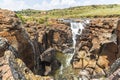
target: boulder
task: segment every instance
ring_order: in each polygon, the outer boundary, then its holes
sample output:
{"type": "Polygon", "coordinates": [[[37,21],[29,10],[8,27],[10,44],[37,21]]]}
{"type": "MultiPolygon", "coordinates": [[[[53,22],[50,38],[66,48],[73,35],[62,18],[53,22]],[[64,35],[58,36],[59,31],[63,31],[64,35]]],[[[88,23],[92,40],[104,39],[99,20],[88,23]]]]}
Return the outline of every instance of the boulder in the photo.
{"type": "Polygon", "coordinates": [[[57,60],[56,55],[56,50],[53,48],[49,48],[41,54],[40,57],[41,62],[40,66],[42,66],[41,69],[41,71],[44,67],[44,71],[42,72],[45,72],[41,75],[45,74],[43,75],[48,75],[51,71],[52,73],[56,70],[59,69],[60,65],[61,67],[61,63],[57,60]]]}
{"type": "Polygon", "coordinates": [[[50,63],[51,62],[55,59],[55,56],[56,52],[54,48],[48,48],[47,50],[43,52],[40,56],[41,61],[45,61],[50,63]]]}

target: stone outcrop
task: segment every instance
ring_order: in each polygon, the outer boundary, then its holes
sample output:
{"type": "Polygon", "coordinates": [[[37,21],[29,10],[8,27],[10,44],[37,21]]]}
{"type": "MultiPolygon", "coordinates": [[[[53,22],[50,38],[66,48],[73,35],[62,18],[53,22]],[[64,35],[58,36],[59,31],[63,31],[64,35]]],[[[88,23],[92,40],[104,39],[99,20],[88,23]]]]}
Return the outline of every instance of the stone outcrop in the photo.
{"type": "MultiPolygon", "coordinates": [[[[0,10],[0,37],[2,37],[8,40],[8,42],[14,49],[17,54],[15,54],[15,57],[20,58],[26,65],[26,66],[36,74],[45,75],[43,74],[48,75],[49,69],[47,73],[46,67],[47,68],[51,69],[50,72],[53,72],[60,67],[60,61],[59,61],[54,57],[56,56],[51,55],[52,54],[57,53],[55,52],[50,52],[50,55],[52,56],[52,62],[42,61],[41,60],[40,56],[42,56],[46,53],[45,51],[51,47],[59,51],[64,51],[64,50],[69,48],[69,46],[71,46],[72,42],[71,44],[72,39],[71,36],[71,32],[70,27],[63,24],[52,25],[52,27],[47,27],[43,25],[38,25],[33,23],[22,25],[20,20],[18,18],[14,12],[6,10],[0,10]],[[49,66],[45,64],[50,64],[49,66]]],[[[0,52],[0,57],[3,57],[4,55],[4,50],[3,48],[0,52]]],[[[48,59],[48,57],[45,57],[45,59],[48,59]]],[[[49,51],[48,52],[49,54],[49,51]]]]}
{"type": "Polygon", "coordinates": [[[115,80],[119,79],[120,73],[120,58],[118,58],[112,65],[110,68],[110,69],[108,77],[110,80],[115,80]]]}
{"type": "MultiPolygon", "coordinates": [[[[110,67],[119,56],[118,50],[117,47],[117,37],[115,33],[116,26],[118,19],[116,18],[109,18],[101,19],[103,18],[99,18],[95,19],[91,19],[91,20],[90,24],[86,26],[81,35],[77,37],[76,53],[73,58],[72,62],[73,68],[81,69],[86,71],[90,76],[88,77],[97,78],[103,76],[107,76],[107,74],[109,70],[110,67]]],[[[32,35],[31,26],[34,26],[35,30],[37,30],[38,34],[38,41],[40,52],[40,56],[46,55],[45,54],[47,51],[48,53],[48,54],[52,54],[54,53],[49,53],[50,51],[48,51],[51,47],[59,51],[66,52],[72,51],[72,47],[71,49],[72,43],[72,36],[71,32],[70,27],[63,24],[55,24],[48,27],[47,27],[43,25],[40,25],[28,23],[24,25],[26,29],[29,33],[31,37],[32,35]]],[[[50,73],[52,67],[50,65],[49,61],[44,60],[45,63],[44,64],[47,64],[48,72],[46,73],[50,73]]],[[[48,60],[50,57],[53,57],[53,55],[49,55],[49,57],[48,59],[48,55],[47,55],[46,59],[45,57],[43,58],[48,60]]],[[[41,65],[43,66],[45,65],[41,65]]]]}
{"type": "MultiPolygon", "coordinates": [[[[68,53],[73,53],[72,42],[72,33],[68,22],[67,25],[58,23],[53,24],[49,26],[42,25],[34,23],[27,23],[23,25],[14,12],[6,10],[1,10],[0,8],[0,62],[0,79],[5,80],[8,78],[12,80],[31,80],[29,79],[36,80],[49,80],[52,78],[48,77],[43,77],[39,75],[44,75],[44,76],[52,74],[61,66],[61,61],[58,60],[56,56],[59,52],[68,53]]],[[[109,18],[101,19],[103,18],[99,18],[95,19],[91,19],[91,20],[90,24],[86,25],[85,29],[83,30],[81,35],[77,37],[77,43],[75,51],[75,53],[72,60],[71,61],[72,67],[75,69],[79,69],[79,75],[80,77],[89,78],[99,78],[102,76],[108,76],[108,74],[111,70],[110,79],[114,79],[114,77],[111,78],[111,74],[113,73],[117,74],[118,73],[114,72],[120,66],[118,65],[115,67],[109,67],[112,65],[114,66],[114,61],[118,62],[120,55],[120,51],[119,47],[120,43],[120,38],[119,33],[120,29],[120,21],[116,18],[109,18]],[[118,21],[118,26],[117,24],[116,26],[117,22],[118,21]]]]}
{"type": "Polygon", "coordinates": [[[31,80],[29,79],[36,80],[44,80],[46,78],[46,79],[50,79],[50,77],[45,77],[38,76],[33,74],[31,70],[28,69],[30,68],[27,68],[23,61],[19,58],[18,58],[14,55],[18,55],[17,54],[14,48],[14,47],[9,44],[7,40],[6,42],[7,39],[0,37],[0,42],[4,43],[2,44],[0,44],[0,48],[1,48],[0,50],[4,47],[4,53],[3,51],[4,55],[3,57],[0,57],[1,62],[0,65],[0,78],[3,80],[9,80],[7,79],[12,80],[31,80]],[[7,46],[5,47],[3,46],[7,46]]]}
{"type": "MultiPolygon", "coordinates": [[[[44,74],[45,75],[46,75],[51,72],[53,72],[58,69],[61,65],[60,61],[57,60],[56,55],[56,50],[53,48],[48,48],[47,50],[43,52],[40,56],[41,64],[42,66],[44,63],[45,69],[46,70],[44,74]],[[47,69],[48,67],[50,70],[50,71],[47,69]]],[[[42,67],[42,69],[40,71],[44,69],[42,67]]]]}
{"type": "Polygon", "coordinates": [[[17,56],[19,56],[27,65],[30,69],[33,69],[34,66],[33,65],[29,65],[29,63],[34,64],[33,59],[33,53],[31,44],[29,42],[30,39],[29,38],[22,25],[21,22],[17,17],[14,12],[6,10],[0,10],[0,29],[1,27],[0,32],[0,36],[6,38],[8,40],[9,44],[15,48],[18,53],[17,56]],[[27,55],[26,53],[27,51],[27,55]]]}
{"type": "Polygon", "coordinates": [[[78,37],[76,49],[76,53],[73,58],[73,63],[72,63],[74,68],[82,69],[87,71],[88,72],[93,76],[90,77],[101,76],[107,76],[107,74],[111,65],[112,65],[119,56],[118,50],[117,46],[118,48],[117,40],[118,42],[116,34],[115,35],[114,31],[116,28],[116,26],[118,19],[114,19],[110,18],[102,19],[98,18],[100,19],[92,19],[89,25],[86,26],[86,27],[83,31],[81,35],[81,36],[78,37]]]}
{"type": "Polygon", "coordinates": [[[118,58],[112,65],[110,68],[109,75],[109,79],[114,80],[115,80],[119,79],[120,73],[120,47],[119,49],[120,43],[120,36],[119,38],[120,32],[120,19],[117,24],[117,28],[114,30],[114,34],[118,35],[117,36],[117,43],[116,41],[117,45],[118,52],[116,57],[118,58]]]}
{"type": "Polygon", "coordinates": [[[50,70],[51,69],[49,73],[54,73],[55,70],[59,68],[61,63],[59,63],[61,62],[57,60],[56,55],[56,54],[58,51],[63,52],[67,52],[71,50],[71,49],[68,48],[72,47],[72,36],[70,27],[66,25],[62,24],[56,24],[49,26],[41,25],[33,23],[26,23],[24,26],[29,35],[32,40],[33,41],[35,37],[36,34],[38,35],[36,37],[38,37],[36,42],[38,43],[36,44],[40,47],[36,49],[39,49],[39,55],[36,56],[43,56],[39,58],[41,59],[38,59],[38,61],[35,61],[38,62],[39,60],[40,64],[39,62],[39,68],[40,66],[39,71],[40,75],[45,75],[45,74],[47,70],[45,68],[46,65],[48,69],[48,66],[50,70]],[[52,51],[48,49],[52,49],[51,48],[55,50],[56,51],[52,51]],[[45,53],[46,54],[49,54],[47,55],[46,56],[45,58],[45,53]],[[45,60],[42,60],[43,59],[45,60]]]}
{"type": "Polygon", "coordinates": [[[50,26],[41,25],[33,23],[27,23],[26,25],[25,23],[25,28],[27,32],[28,32],[31,37],[33,37],[34,34],[33,29],[33,27],[36,31],[37,33],[38,31],[38,41],[40,46],[41,44],[42,49],[41,50],[40,49],[41,53],[45,51],[47,49],[51,47],[52,47],[60,51],[62,51],[70,47],[71,45],[72,47],[72,36],[70,26],[69,26],[62,24],[54,24],[50,26]]]}
{"type": "Polygon", "coordinates": [[[34,75],[34,73],[38,74],[39,68],[39,61],[37,62],[35,62],[39,59],[39,49],[37,45],[37,35],[33,35],[35,36],[31,39],[21,23],[21,22],[18,18],[14,12],[6,10],[1,10],[0,8],[0,61],[1,59],[0,66],[0,79],[5,80],[7,80],[9,78],[11,80],[31,80],[29,79],[36,80],[42,80],[46,78],[50,79],[49,77],[45,77],[45,78],[40,76],[34,75]],[[38,57],[35,56],[37,56],[38,54],[38,57]]]}

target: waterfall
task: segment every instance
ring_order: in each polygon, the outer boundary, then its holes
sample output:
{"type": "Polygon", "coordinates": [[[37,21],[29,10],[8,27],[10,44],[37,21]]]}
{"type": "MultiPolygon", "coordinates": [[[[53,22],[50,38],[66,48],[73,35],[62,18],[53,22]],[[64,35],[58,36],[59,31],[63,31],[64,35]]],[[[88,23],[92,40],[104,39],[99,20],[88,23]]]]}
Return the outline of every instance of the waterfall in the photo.
{"type": "Polygon", "coordinates": [[[87,24],[89,24],[89,20],[84,20],[81,22],[77,22],[69,20],[70,22],[70,26],[72,33],[72,37],[73,43],[72,48],[74,49],[73,54],[69,53],[71,54],[64,54],[65,58],[64,57],[64,62],[61,63],[64,63],[65,61],[65,64],[62,64],[59,71],[60,71],[59,74],[60,75],[64,76],[65,75],[70,75],[68,73],[75,75],[74,74],[71,64],[70,63],[70,62],[72,59],[76,51],[75,50],[76,46],[76,42],[77,36],[81,35],[82,33],[83,28],[84,29],[87,24]]]}
{"type": "Polygon", "coordinates": [[[74,53],[75,53],[76,40],[78,34],[79,36],[81,34],[83,29],[84,29],[83,23],[71,22],[70,25],[71,23],[72,36],[73,43],[74,53]]]}
{"type": "Polygon", "coordinates": [[[65,54],[69,57],[66,59],[66,67],[70,65],[70,62],[73,57],[74,53],[75,53],[75,49],[76,43],[77,35],[80,35],[81,34],[83,29],[84,29],[84,24],[79,22],[80,23],[76,22],[71,22],[70,24],[71,26],[72,34],[73,46],[73,50],[74,48],[73,54],[65,54]]]}

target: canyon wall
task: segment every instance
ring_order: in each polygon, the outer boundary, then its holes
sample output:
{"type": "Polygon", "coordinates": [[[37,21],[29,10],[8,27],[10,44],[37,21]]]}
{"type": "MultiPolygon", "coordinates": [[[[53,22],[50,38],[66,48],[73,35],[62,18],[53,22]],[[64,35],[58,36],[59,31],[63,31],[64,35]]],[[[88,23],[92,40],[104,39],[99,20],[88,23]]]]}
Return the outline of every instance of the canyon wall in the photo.
{"type": "Polygon", "coordinates": [[[14,12],[6,10],[1,10],[0,8],[0,79],[5,80],[9,79],[12,80],[22,80],[20,79],[27,80],[31,79],[36,80],[41,80],[45,78],[43,77],[42,79],[41,76],[34,75],[38,69],[36,66],[37,63],[35,62],[36,60],[34,56],[37,55],[37,50],[33,50],[38,48],[35,48],[34,41],[30,39],[29,35],[28,34],[25,30],[19,19],[14,12]]]}
{"type": "MultiPolygon", "coordinates": [[[[118,27],[117,24],[118,19],[116,18],[98,18],[96,19],[92,19],[89,25],[87,25],[85,29],[83,31],[81,35],[81,36],[78,37],[76,48],[76,54],[75,54],[73,59],[73,63],[72,63],[74,68],[79,69],[85,70],[91,75],[87,75],[86,73],[86,76],[95,78],[98,77],[103,76],[107,76],[109,72],[110,68],[110,67],[115,61],[117,59],[120,57],[118,45],[119,45],[117,38],[118,38],[118,34],[116,34],[116,27],[118,27]]],[[[80,73],[81,77],[82,75],[82,70],[80,73]]]]}
{"type": "MultiPolygon", "coordinates": [[[[53,74],[56,70],[60,68],[61,64],[61,61],[57,59],[56,54],[60,53],[58,52],[65,53],[73,53],[73,49],[72,47],[73,43],[72,38],[72,34],[71,29],[69,25],[57,23],[47,26],[34,23],[27,23],[23,25],[20,20],[13,11],[3,10],[0,9],[0,61],[1,59],[0,66],[0,77],[2,80],[6,80],[6,78],[17,79],[28,79],[41,80],[46,78],[50,79],[50,77],[46,77],[36,76],[39,75],[43,75],[41,76],[53,74]],[[3,70],[6,68],[8,71],[3,70]],[[5,71],[6,73],[3,72],[5,71]]],[[[79,76],[83,76],[81,71],[85,71],[89,73],[88,77],[91,78],[91,77],[96,78],[103,76],[108,76],[107,74],[109,73],[110,67],[120,56],[119,46],[120,44],[119,28],[120,20],[119,22],[117,18],[95,18],[90,20],[90,22],[85,28],[80,36],[77,36],[77,43],[74,56],[73,57],[71,61],[71,64],[74,69],[80,69],[79,76]]],[[[112,74],[115,71],[113,70],[112,74]]]]}

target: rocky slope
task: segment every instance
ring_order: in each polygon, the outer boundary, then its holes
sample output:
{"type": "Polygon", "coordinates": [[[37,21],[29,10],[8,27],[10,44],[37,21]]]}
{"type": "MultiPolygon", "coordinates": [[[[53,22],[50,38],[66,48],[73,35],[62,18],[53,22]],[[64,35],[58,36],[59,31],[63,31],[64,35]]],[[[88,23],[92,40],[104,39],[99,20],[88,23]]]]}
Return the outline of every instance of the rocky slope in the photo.
{"type": "MultiPolygon", "coordinates": [[[[97,78],[101,76],[107,76],[110,67],[114,62],[116,59],[120,57],[119,55],[119,51],[117,50],[119,50],[118,45],[119,44],[117,39],[118,38],[117,35],[119,35],[115,33],[118,19],[106,18],[102,19],[98,18],[99,19],[92,19],[90,24],[86,27],[87,28],[83,30],[83,34],[78,38],[78,45],[75,47],[77,47],[76,51],[76,55],[74,57],[73,62],[73,66],[74,68],[78,68],[84,70],[89,73],[89,77],[88,74],[85,75],[89,78],[97,78]]],[[[83,71],[79,72],[82,73],[82,72],[83,71]]],[[[81,73],[80,75],[82,76],[81,73]]]]}
{"type": "Polygon", "coordinates": [[[70,47],[72,47],[72,36],[71,32],[70,27],[63,24],[55,24],[48,27],[49,26],[34,24],[36,23],[26,23],[24,26],[29,35],[32,41],[33,40],[34,40],[35,35],[37,37],[37,41],[36,45],[40,47],[38,48],[39,52],[39,55],[37,56],[40,56],[37,62],[40,62],[38,63],[39,65],[39,69],[40,69],[38,73],[41,75],[46,75],[43,73],[47,73],[45,71],[45,64],[47,67],[48,65],[51,71],[47,72],[49,75],[49,72],[53,72],[59,68],[61,64],[59,60],[58,62],[58,59],[55,57],[58,52],[68,52],[70,47]]]}
{"type": "MultiPolygon", "coordinates": [[[[49,26],[41,25],[34,23],[27,23],[23,25],[14,12],[6,10],[0,10],[0,61],[1,59],[0,66],[0,79],[5,80],[8,78],[11,80],[22,80],[20,79],[27,80],[51,80],[51,78],[49,77],[40,77],[44,75],[44,76],[53,74],[56,70],[60,68],[61,64],[61,61],[55,56],[60,53],[58,52],[65,53],[73,53],[72,42],[72,33],[69,25],[61,24],[53,24],[49,26]]],[[[75,53],[72,60],[71,59],[71,64],[74,69],[79,69],[78,73],[79,77],[84,77],[88,79],[97,78],[99,78],[105,76],[105,77],[111,75],[114,71],[114,70],[108,75],[108,74],[110,70],[110,66],[120,57],[119,44],[120,46],[119,40],[120,42],[119,35],[119,21],[117,26],[117,24],[118,18],[97,18],[95,19],[91,19],[90,24],[87,25],[80,36],[77,36],[77,44],[76,46],[75,53]]]]}
{"type": "Polygon", "coordinates": [[[14,12],[6,10],[1,10],[0,8],[0,61],[1,59],[0,64],[0,79],[3,80],[22,80],[20,79],[27,80],[31,80],[29,79],[36,80],[42,80],[41,76],[37,76],[33,74],[33,72],[36,73],[37,69],[35,65],[36,65],[34,58],[34,53],[35,55],[34,49],[34,45],[31,44],[33,44],[32,41],[23,27],[20,20],[17,17],[14,12]],[[27,64],[27,68],[26,66],[27,64]]]}
{"type": "MultiPolygon", "coordinates": [[[[52,72],[59,68],[61,64],[53,55],[55,55],[56,51],[57,50],[61,51],[65,48],[69,48],[67,42],[70,46],[71,35],[69,36],[67,35],[71,34],[70,29],[68,26],[62,25],[58,25],[51,27],[53,28],[48,28],[48,27],[35,24],[27,24],[23,26],[18,18],[14,12],[6,10],[0,10],[0,35],[1,39],[3,39],[7,40],[7,41],[14,51],[12,52],[11,53],[13,57],[13,62],[14,60],[16,64],[14,64],[15,66],[19,63],[21,66],[17,68],[18,67],[13,67],[18,69],[19,70],[20,68],[20,72],[19,74],[23,75],[22,71],[23,73],[24,71],[24,66],[23,68],[21,67],[25,62],[26,66],[32,71],[30,71],[33,76],[35,76],[33,73],[41,75],[48,75],[50,71],[51,72],[52,72]],[[20,63],[16,60],[18,57],[18,61],[20,61],[20,63]],[[58,26],[58,30],[57,28],[58,26]],[[53,50],[52,48],[53,46],[53,50]],[[66,27],[63,27],[64,26],[66,27]],[[67,31],[64,31],[65,30],[67,31]]],[[[3,61],[4,61],[5,53],[6,50],[8,50],[8,48],[4,50],[0,50],[0,58],[2,62],[3,61]]],[[[1,61],[1,69],[2,68],[0,71],[1,71],[1,78],[5,80],[6,78],[5,79],[3,78],[4,74],[2,74],[2,72],[4,72],[5,67],[2,63],[1,61]]],[[[9,65],[8,66],[8,67],[11,72],[8,76],[15,78],[14,76],[15,74],[12,75],[12,71],[13,72],[9,65]]],[[[30,78],[33,80],[34,80],[34,77],[27,77],[30,78]]],[[[5,60],[5,64],[7,62],[9,62],[5,60]]],[[[18,78],[17,76],[18,80],[21,76],[18,78]]],[[[25,80],[25,77],[23,76],[24,78],[25,80]]],[[[1,43],[3,43],[2,41],[1,43]]],[[[11,56],[10,54],[9,56],[11,56]]],[[[1,45],[2,47],[2,44],[1,45]]]]}
{"type": "MultiPolygon", "coordinates": [[[[97,78],[105,76],[109,73],[109,69],[116,59],[119,58],[118,47],[117,40],[117,36],[115,32],[117,24],[118,18],[97,18],[95,19],[91,19],[91,20],[90,24],[86,26],[82,33],[82,35],[78,36],[77,39],[76,52],[71,62],[71,63],[73,66],[73,68],[83,70],[81,71],[80,71],[79,75],[82,76],[82,71],[84,71],[85,69],[86,73],[90,73],[88,74],[90,75],[86,74],[89,78],[97,78]]],[[[40,56],[41,60],[44,54],[45,55],[47,50],[49,53],[49,47],[51,47],[57,50],[58,51],[62,51],[63,53],[69,51],[67,52],[71,51],[72,52],[71,48],[72,46],[72,36],[70,28],[71,27],[66,25],[58,23],[60,24],[55,24],[48,27],[40,25],[36,25],[37,28],[35,29],[38,31],[39,37],[38,36],[39,40],[38,41],[41,46],[40,50],[41,52],[41,58],[40,56]],[[45,54],[44,52],[45,50],[45,54]]],[[[44,56],[44,61],[46,58],[48,63],[50,61],[52,62],[49,58],[53,56],[46,56],[45,58],[44,56]]],[[[36,24],[34,24],[29,23],[25,25],[29,25],[34,26],[36,24]]],[[[30,33],[28,29],[28,28],[26,28],[28,31],[30,33]]],[[[29,27],[29,29],[31,29],[30,26],[29,27]]],[[[53,68],[50,70],[54,70],[53,68]]],[[[52,53],[50,54],[52,55],[52,53]]],[[[49,67],[51,67],[50,65],[49,67]]]]}

